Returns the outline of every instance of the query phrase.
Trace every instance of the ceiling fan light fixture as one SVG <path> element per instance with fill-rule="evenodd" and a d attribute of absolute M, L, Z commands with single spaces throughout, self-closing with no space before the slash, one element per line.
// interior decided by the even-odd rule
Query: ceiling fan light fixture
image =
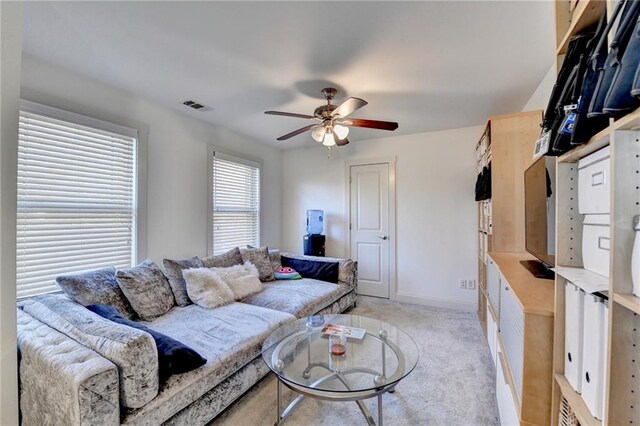
<path fill-rule="evenodd" d="M 338 124 L 337 124 L 333 126 L 333 131 L 338 138 L 338 139 L 342 140 L 346 138 L 348 136 L 349 132 L 349 128 L 345 126 Z"/>
<path fill-rule="evenodd" d="M 333 133 L 329 132 L 327 132 L 324 137 L 323 141 L 323 145 L 329 147 L 335 146 L 336 144 L 335 139 Z"/>
<path fill-rule="evenodd" d="M 324 137 L 326 132 L 326 130 L 324 126 L 319 126 L 312 130 L 311 135 L 314 140 L 318 142 L 323 142 Z"/>

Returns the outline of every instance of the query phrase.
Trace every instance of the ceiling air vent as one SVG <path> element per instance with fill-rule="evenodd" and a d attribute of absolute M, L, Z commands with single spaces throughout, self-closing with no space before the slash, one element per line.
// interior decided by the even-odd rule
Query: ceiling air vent
<path fill-rule="evenodd" d="M 191 100 L 187 100 L 182 103 L 186 106 L 197 111 L 208 111 L 214 109 L 199 102 Z"/>

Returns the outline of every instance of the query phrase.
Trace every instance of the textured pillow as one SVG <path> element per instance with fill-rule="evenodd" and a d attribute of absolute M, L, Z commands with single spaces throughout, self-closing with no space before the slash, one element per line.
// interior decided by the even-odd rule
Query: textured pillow
<path fill-rule="evenodd" d="M 331 262 L 290 258 L 286 256 L 281 256 L 281 260 L 283 267 L 290 267 L 299 272 L 302 277 L 316 279 L 333 283 L 338 283 L 339 273 L 339 262 Z"/>
<path fill-rule="evenodd" d="M 273 269 L 269 255 L 269 250 L 267 246 L 260 248 L 242 249 L 241 252 L 242 258 L 244 263 L 250 262 L 258 269 L 260 281 L 274 281 Z"/>
<path fill-rule="evenodd" d="M 161 269 L 149 258 L 138 266 L 124 270 L 118 270 L 116 274 L 116 279 L 119 286 L 133 308 L 140 317 L 145 320 L 151 320 L 169 311 L 174 304 L 174 297 L 169 284 Z"/>
<path fill-rule="evenodd" d="M 157 348 L 158 356 L 158 364 L 160 384 L 164 383 L 169 376 L 175 374 L 181 374 L 195 369 L 205 364 L 207 361 L 194 350 L 186 345 L 170 337 L 149 328 L 142 324 L 123 318 L 116 309 L 110 306 L 96 304 L 85 307 L 98 315 L 113 322 L 141 330 L 150 334 L 154 340 Z"/>
<path fill-rule="evenodd" d="M 292 268 L 288 267 L 280 267 L 274 271 L 274 276 L 276 280 L 295 280 L 303 278 L 297 271 Z"/>
<path fill-rule="evenodd" d="M 211 268 L 215 272 L 221 277 L 231 290 L 234 296 L 235 300 L 240 300 L 258 292 L 262 291 L 263 287 L 262 283 L 259 278 L 259 273 L 256 267 L 252 263 L 248 262 L 247 263 L 226 268 Z"/>
<path fill-rule="evenodd" d="M 163 267 L 177 304 L 180 306 L 186 306 L 192 303 L 187 294 L 186 288 L 186 284 L 184 280 L 182 271 L 186 269 L 203 267 L 203 262 L 197 257 L 193 257 L 193 258 L 181 260 L 163 259 Z"/>
<path fill-rule="evenodd" d="M 62 295 L 45 295 L 33 297 L 25 301 L 22 310 L 35 318 L 106 358 L 117 366 L 119 375 L 120 405 L 131 408 L 140 408 L 157 396 L 159 387 L 158 358 L 156 347 L 152 338 L 148 333 L 106 320 Z"/>
<path fill-rule="evenodd" d="M 209 257 L 202 259 L 203 266 L 208 268 L 217 267 L 228 267 L 244 263 L 239 247 L 236 247 L 222 254 Z"/>
<path fill-rule="evenodd" d="M 183 273 L 189 298 L 198 305 L 207 308 L 214 308 L 234 302 L 235 300 L 234 294 L 225 281 L 221 278 L 219 274 L 213 270 L 208 268 L 185 269 Z M 224 268 L 215 268 L 219 270 Z"/>
<path fill-rule="evenodd" d="M 281 260 L 280 259 L 281 255 L 279 249 L 269 249 L 268 252 L 273 271 L 277 270 L 275 269 L 282 268 Z M 256 247 L 249 245 L 247 245 L 247 249 L 256 249 Z"/>
<path fill-rule="evenodd" d="M 108 267 L 80 274 L 57 276 L 56 281 L 58 285 L 72 300 L 81 305 L 86 306 L 92 304 L 101 304 L 113 306 L 125 317 L 131 319 L 135 318 L 136 314 L 122 292 L 118 285 L 116 278 L 116 269 L 113 267 Z"/>

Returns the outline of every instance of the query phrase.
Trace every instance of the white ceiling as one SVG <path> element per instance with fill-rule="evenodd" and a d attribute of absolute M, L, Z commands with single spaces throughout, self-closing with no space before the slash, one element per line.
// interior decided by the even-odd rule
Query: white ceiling
<path fill-rule="evenodd" d="M 519 111 L 553 62 L 553 1 L 391 2 L 305 2 L 25 2 L 24 52 L 42 60 L 62 66 L 211 123 L 227 127 L 258 140 L 285 148 L 313 144 L 308 133 L 279 143 L 275 138 L 310 123 L 301 119 L 263 115 L 264 110 L 278 110 L 310 114 L 322 101 L 320 90 L 330 84 L 340 89 L 336 103 L 346 96 L 358 96 L 370 102 L 353 116 L 399 122 L 398 135 L 483 124 L 489 115 Z M 387 131 L 353 128 L 350 140 L 389 136 Z M 213 111 L 195 113 L 180 104 L 190 97 L 213 107 Z"/>

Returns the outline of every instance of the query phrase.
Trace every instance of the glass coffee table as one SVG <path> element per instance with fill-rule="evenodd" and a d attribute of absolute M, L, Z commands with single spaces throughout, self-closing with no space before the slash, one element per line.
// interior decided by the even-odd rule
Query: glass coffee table
<path fill-rule="evenodd" d="M 376 425 L 374 419 L 362 400 L 377 396 L 378 416 L 378 425 L 383 425 L 382 406 L 382 395 L 386 392 L 394 392 L 396 384 L 414 369 L 418 360 L 418 349 L 412 338 L 399 328 L 384 321 L 353 315 L 326 315 L 308 317 L 279 327 L 264 342 L 262 352 L 263 359 L 277 377 L 277 416 L 276 425 L 286 418 L 305 397 L 331 401 L 355 401 L 364 415 L 369 425 Z M 323 328 L 330 324 L 366 330 L 363 338 L 348 338 L 340 342 L 322 333 Z M 282 384 L 299 394 L 283 411 L 282 405 Z"/>

